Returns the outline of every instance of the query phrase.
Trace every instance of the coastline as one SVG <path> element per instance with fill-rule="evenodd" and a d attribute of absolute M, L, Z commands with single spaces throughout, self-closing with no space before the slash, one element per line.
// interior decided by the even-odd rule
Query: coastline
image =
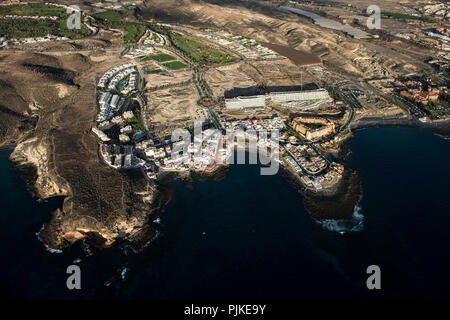
<path fill-rule="evenodd" d="M 282 164 L 282 174 L 286 179 L 301 195 L 303 199 L 305 207 L 310 214 L 312 218 L 318 221 L 335 220 L 346 220 L 351 221 L 354 217 L 354 211 L 358 204 L 362 195 L 362 187 L 359 175 L 355 170 L 346 166 L 342 178 L 334 185 L 317 191 L 313 191 L 304 186 L 297 174 L 293 172 L 288 166 Z M 349 151 L 349 143 L 355 137 L 357 130 L 378 127 L 419 127 L 432 129 L 439 135 L 446 137 L 450 137 L 450 120 L 444 120 L 436 122 L 426 123 L 406 118 L 395 118 L 368 117 L 359 119 L 356 123 L 351 125 L 351 134 L 342 140 L 337 150 L 331 151 L 324 151 L 327 155 L 335 159 L 340 162 L 344 160 Z"/>
<path fill-rule="evenodd" d="M 350 125 L 350 129 L 354 130 L 373 127 L 399 126 L 420 127 L 436 129 L 450 129 L 450 119 L 438 120 L 440 121 L 422 122 L 414 119 L 404 118 L 394 118 L 372 117 L 363 117 L 358 120 Z"/>
<path fill-rule="evenodd" d="M 313 191 L 305 187 L 298 176 L 285 166 L 281 166 L 281 174 L 300 194 L 303 200 L 306 209 L 315 220 L 348 220 L 352 218 L 355 206 L 358 204 L 361 193 L 361 184 L 359 176 L 356 171 L 348 167 L 345 168 L 342 178 L 331 187 L 317 191 Z"/>
<path fill-rule="evenodd" d="M 78 230 L 79 234 L 73 238 L 69 237 L 69 241 L 54 241 L 62 236 L 61 231 L 57 229 L 58 223 L 49 223 L 53 220 L 60 220 L 64 206 L 52 214 L 51 220 L 46 224 L 41 233 L 42 240 L 52 249 L 60 249 L 74 243 L 80 239 L 84 239 L 95 246 L 100 247 L 107 247 L 113 244 L 124 246 L 128 245 L 139 251 L 157 235 L 152 228 L 152 220 L 163 212 L 172 194 L 172 190 L 163 184 L 165 180 L 174 178 L 183 180 L 189 183 L 194 175 L 201 181 L 211 180 L 220 181 L 226 177 L 229 166 L 218 166 L 210 171 L 200 170 L 193 170 L 184 176 L 177 173 L 163 173 L 167 176 L 156 186 L 159 195 L 150 203 L 143 204 L 145 208 L 146 222 L 140 226 L 139 231 L 125 235 L 118 235 L 111 244 L 100 233 L 93 230 Z M 352 219 L 354 208 L 358 204 L 361 194 L 361 184 L 358 174 L 353 169 L 345 167 L 344 175 L 334 186 L 315 192 L 304 187 L 295 174 L 281 164 L 281 173 L 291 185 L 298 190 L 303 199 L 306 209 L 316 221 L 333 220 L 348 220 Z M 338 153 L 327 153 L 341 161 L 348 152 L 348 143 L 355 135 L 354 130 L 373 127 L 396 126 L 430 127 L 435 129 L 436 125 L 431 125 L 409 120 L 395 119 L 384 121 L 386 119 L 360 119 L 352 128 L 352 134 L 340 144 Z M 11 159 L 17 169 L 23 170 L 25 179 L 32 193 L 40 199 L 44 199 L 42 192 L 36 182 L 39 175 L 33 163 L 21 163 Z M 15 149 L 16 144 L 3 145 L 1 149 Z M 447 122 L 441 122 L 437 126 L 447 129 Z M 65 201 L 68 196 L 64 196 Z"/>

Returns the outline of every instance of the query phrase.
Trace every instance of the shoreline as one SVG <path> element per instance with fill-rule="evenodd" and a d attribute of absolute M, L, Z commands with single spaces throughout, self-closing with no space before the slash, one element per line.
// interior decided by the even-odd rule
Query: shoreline
<path fill-rule="evenodd" d="M 323 190 L 313 191 L 303 185 L 299 177 L 286 166 L 281 166 L 280 175 L 299 192 L 303 200 L 306 209 L 313 219 L 320 221 L 323 220 L 349 220 L 352 218 L 354 209 L 358 202 L 361 194 L 361 182 L 359 176 L 356 171 L 349 167 L 345 166 L 344 172 L 342 178 L 332 186 Z"/>
<path fill-rule="evenodd" d="M 404 118 L 394 118 L 372 117 L 363 117 L 355 123 L 350 125 L 350 130 L 355 130 L 374 127 L 390 127 L 388 126 L 399 127 L 405 126 L 412 127 L 420 127 L 434 129 L 450 129 L 450 119 L 428 122 L 422 122 L 414 119 Z"/>
<path fill-rule="evenodd" d="M 281 165 L 283 177 L 301 194 L 306 210 L 310 213 L 311 217 L 319 222 L 329 220 L 333 220 L 337 221 L 341 220 L 350 221 L 354 218 L 353 213 L 360 200 L 362 193 L 361 180 L 356 170 L 346 166 L 342 177 L 336 184 L 322 190 L 313 191 L 306 187 L 300 180 L 297 174 L 293 172 L 285 164 Z M 450 137 L 450 120 L 443 120 L 438 122 L 424 123 L 411 119 L 387 118 L 372 117 L 370 118 L 363 118 L 351 126 L 351 135 L 343 140 L 336 151 L 323 151 L 329 156 L 340 162 L 344 161 L 350 151 L 349 146 L 350 141 L 356 136 L 358 130 L 381 127 L 411 127 L 431 129 L 437 134 L 446 137 Z"/>
<path fill-rule="evenodd" d="M 302 197 L 306 209 L 310 214 L 312 218 L 318 221 L 331 220 L 351 220 L 353 216 L 353 211 L 358 202 L 361 195 L 361 182 L 357 172 L 346 166 L 343 177 L 333 187 L 316 192 L 307 189 L 290 170 L 281 164 L 280 173 L 288 182 L 296 188 Z M 142 225 L 140 232 L 117 238 L 112 244 L 105 245 L 104 237 L 94 231 L 85 232 L 85 240 L 97 247 L 107 247 L 111 245 L 129 246 L 138 251 L 144 248 L 147 243 L 153 240 L 156 234 L 152 227 L 152 221 L 162 213 L 173 195 L 173 191 L 163 183 L 168 179 L 180 179 L 189 183 L 193 177 L 197 177 L 200 181 L 212 180 L 219 181 L 226 178 L 229 166 L 219 165 L 210 171 L 200 170 L 202 171 L 190 170 L 185 177 L 177 173 L 165 173 L 166 177 L 157 183 L 158 194 L 156 201 L 152 203 L 146 215 L 147 222 Z M 351 127 L 352 135 L 345 139 L 339 147 L 339 151 L 337 154 L 326 152 L 339 160 L 343 160 L 348 152 L 348 144 L 355 135 L 357 130 L 375 127 L 399 127 L 403 126 L 428 128 L 436 130 L 444 130 L 446 134 L 450 134 L 450 121 L 448 120 L 437 123 L 423 123 L 406 119 L 383 119 L 375 118 L 367 119 L 363 118 Z M 14 168 L 24 173 L 22 176 L 33 196 L 42 199 L 41 193 L 36 183 L 38 177 L 37 170 L 32 163 L 27 164 L 19 163 L 9 159 L 14 164 Z M 47 245 L 52 243 L 51 238 L 58 238 L 58 231 L 55 235 L 48 226 L 55 216 L 60 215 L 64 205 L 64 201 L 60 208 L 52 212 L 52 217 L 45 225 L 46 227 L 41 235 Z M 6 143 L 0 146 L 0 150 L 9 150 L 13 151 L 18 144 Z M 56 247 L 51 249 L 62 249 L 79 240 Z M 146 206 L 150 205 L 142 203 Z M 68 196 L 63 196 L 64 199 Z"/>

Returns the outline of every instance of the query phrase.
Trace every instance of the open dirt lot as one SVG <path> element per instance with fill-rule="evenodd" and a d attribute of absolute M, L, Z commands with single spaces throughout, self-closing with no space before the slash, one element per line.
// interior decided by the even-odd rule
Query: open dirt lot
<path fill-rule="evenodd" d="M 199 96 L 193 84 L 189 84 L 189 85 L 153 91 L 146 94 L 146 96 L 148 103 L 147 107 L 144 111 L 144 121 L 150 132 L 152 132 L 159 136 L 170 135 L 174 129 L 187 127 L 192 125 L 196 116 L 196 111 L 200 108 L 197 104 Z"/>

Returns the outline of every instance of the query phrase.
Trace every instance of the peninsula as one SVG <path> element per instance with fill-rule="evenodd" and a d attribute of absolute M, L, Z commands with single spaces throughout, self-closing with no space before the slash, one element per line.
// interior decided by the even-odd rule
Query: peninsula
<path fill-rule="evenodd" d="M 170 192 L 165 183 L 167 177 L 186 178 L 194 175 L 204 178 L 222 176 L 240 147 L 248 152 L 253 138 L 258 137 L 256 150 L 270 153 L 270 160 L 281 167 L 280 172 L 297 189 L 312 217 L 318 220 L 351 220 L 362 192 L 358 173 L 344 165 L 345 145 L 357 128 L 375 125 L 418 125 L 449 129 L 448 55 L 444 49 L 448 41 L 434 34 L 448 33 L 438 18 L 428 17 L 406 26 L 404 34 L 416 34 L 415 28 L 423 28 L 420 40 L 367 29 L 359 23 L 342 18 L 339 5 L 330 11 L 340 19 L 339 28 L 331 28 L 303 18 L 305 10 L 318 11 L 313 5 L 292 4 L 291 9 L 279 6 L 279 1 L 251 1 L 251 9 L 235 0 L 223 3 L 184 1 L 181 7 L 173 2 L 154 1 L 133 1 L 127 5 L 85 1 L 79 4 L 82 13 L 80 30 L 70 30 L 55 26 L 68 18 L 66 1 L 55 3 L 34 2 L 28 5 L 15 1 L 0 5 L 1 49 L 0 145 L 13 145 L 11 160 L 27 171 L 33 193 L 40 198 L 64 197 L 64 202 L 40 232 L 40 236 L 50 248 L 61 249 L 81 240 L 100 246 L 129 245 L 138 250 L 154 237 L 152 222 L 167 202 Z M 172 139 L 176 129 L 194 133 L 196 123 L 203 131 L 191 141 L 182 157 L 174 157 L 175 152 L 183 148 L 183 141 Z M 244 145 L 226 134 L 231 131 L 241 133 Z M 434 45 L 425 45 L 420 41 L 432 37 Z M 28 27 L 12 30 L 19 20 Z M 280 139 L 272 139 L 276 131 Z"/>

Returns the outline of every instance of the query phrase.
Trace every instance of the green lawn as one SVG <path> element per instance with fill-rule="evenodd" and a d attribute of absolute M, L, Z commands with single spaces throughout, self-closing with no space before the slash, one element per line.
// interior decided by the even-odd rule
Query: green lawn
<path fill-rule="evenodd" d="M 179 61 L 173 61 L 164 63 L 163 62 L 163 66 L 167 67 L 168 69 L 175 70 L 183 69 L 188 67 L 187 65 Z"/>
<path fill-rule="evenodd" d="M 151 57 L 154 60 L 160 62 L 164 62 L 168 61 L 175 60 L 175 58 L 169 55 L 165 54 L 157 54 L 159 55 L 155 55 Z"/>
<path fill-rule="evenodd" d="M 142 125 L 140 117 L 140 113 L 138 109 L 137 112 L 136 111 L 134 112 L 138 115 L 135 114 L 134 117 L 128 120 L 127 119 L 127 124 L 131 125 L 133 129 L 133 135 L 136 133 L 144 133 L 145 131 Z"/>
<path fill-rule="evenodd" d="M 176 33 L 172 33 L 171 37 L 173 41 L 178 48 L 184 52 L 195 62 L 201 64 L 225 64 L 236 61 L 236 58 L 230 56 L 219 50 L 195 40 L 185 37 L 180 34 Z"/>

